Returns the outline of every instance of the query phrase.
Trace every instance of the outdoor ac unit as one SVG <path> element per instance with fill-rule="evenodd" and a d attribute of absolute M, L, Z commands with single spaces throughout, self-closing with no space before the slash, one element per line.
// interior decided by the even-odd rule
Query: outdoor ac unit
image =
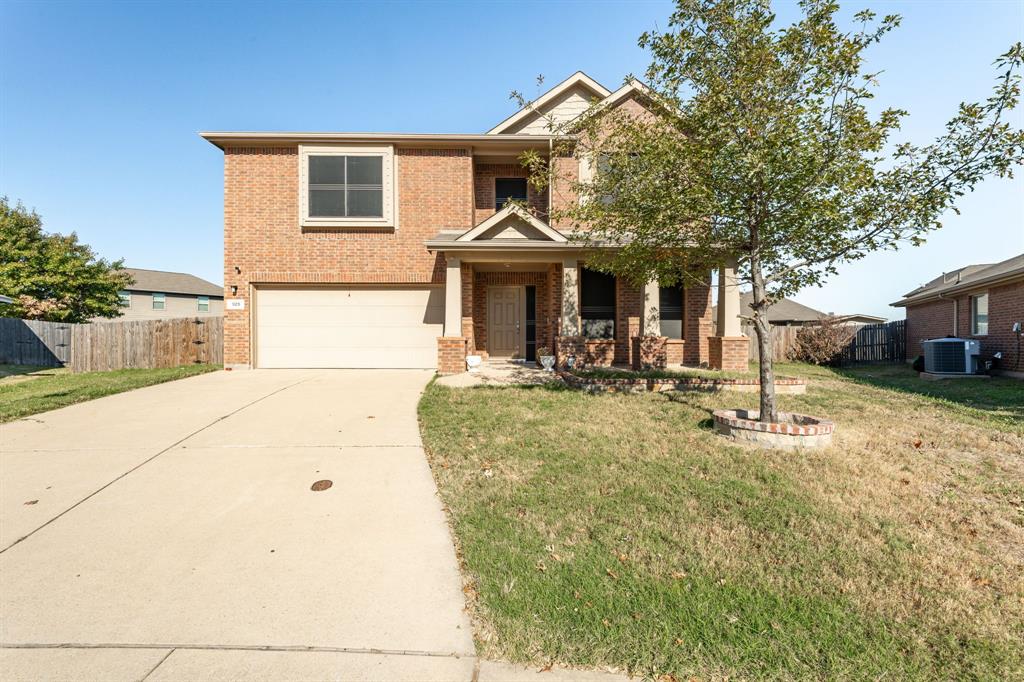
<path fill-rule="evenodd" d="M 973 374 L 977 372 L 980 349 L 980 341 L 950 337 L 930 340 L 923 342 L 925 365 L 925 371 L 932 373 L 957 374 Z"/>

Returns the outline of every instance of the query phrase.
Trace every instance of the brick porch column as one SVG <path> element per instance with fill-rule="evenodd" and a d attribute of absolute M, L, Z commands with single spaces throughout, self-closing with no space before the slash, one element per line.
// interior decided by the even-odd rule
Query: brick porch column
<path fill-rule="evenodd" d="M 715 336 L 709 338 L 709 364 L 712 368 L 730 371 L 745 371 L 748 367 L 748 355 L 749 339 L 742 334 L 740 323 L 740 294 L 735 272 L 736 264 L 735 259 L 727 259 L 719 269 L 717 331 Z"/>

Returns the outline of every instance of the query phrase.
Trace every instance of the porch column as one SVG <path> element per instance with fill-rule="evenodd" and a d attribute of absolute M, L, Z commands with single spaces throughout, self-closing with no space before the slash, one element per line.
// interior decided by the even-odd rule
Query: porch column
<path fill-rule="evenodd" d="M 580 330 L 578 271 L 577 258 L 566 258 L 563 262 L 562 295 L 562 311 L 561 336 L 579 336 Z"/>
<path fill-rule="evenodd" d="M 643 314 L 641 322 L 641 336 L 661 336 L 660 317 L 660 289 L 658 281 L 655 279 L 646 283 L 643 290 Z"/>
<path fill-rule="evenodd" d="M 719 269 L 717 330 L 715 336 L 709 338 L 709 366 L 715 369 L 734 371 L 747 371 L 749 339 L 742 335 L 740 320 L 740 298 L 739 287 L 736 275 L 736 263 L 734 259 L 727 259 Z"/>
<path fill-rule="evenodd" d="M 445 310 L 444 337 L 462 337 L 462 289 L 461 260 L 450 256 L 446 254 Z"/>
<path fill-rule="evenodd" d="M 736 261 L 730 258 L 719 269 L 718 298 L 717 337 L 738 337 L 742 335 L 740 321 L 740 296 L 739 287 L 736 277 Z"/>

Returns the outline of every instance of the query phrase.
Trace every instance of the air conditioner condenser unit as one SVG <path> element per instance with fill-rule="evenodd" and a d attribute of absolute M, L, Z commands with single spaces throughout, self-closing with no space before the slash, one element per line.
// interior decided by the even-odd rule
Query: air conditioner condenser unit
<path fill-rule="evenodd" d="M 980 349 L 980 342 L 976 340 L 948 337 L 925 341 L 922 345 L 924 350 L 925 371 L 930 373 L 945 374 L 974 374 L 978 372 Z"/>

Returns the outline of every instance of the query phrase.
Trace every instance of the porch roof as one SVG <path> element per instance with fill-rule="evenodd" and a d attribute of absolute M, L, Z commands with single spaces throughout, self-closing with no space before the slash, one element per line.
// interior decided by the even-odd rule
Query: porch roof
<path fill-rule="evenodd" d="M 504 208 L 468 230 L 456 229 L 443 230 L 425 242 L 427 249 L 445 251 L 545 251 L 576 251 L 586 248 L 598 248 L 602 245 L 575 243 L 558 230 L 517 204 L 510 204 Z"/>

